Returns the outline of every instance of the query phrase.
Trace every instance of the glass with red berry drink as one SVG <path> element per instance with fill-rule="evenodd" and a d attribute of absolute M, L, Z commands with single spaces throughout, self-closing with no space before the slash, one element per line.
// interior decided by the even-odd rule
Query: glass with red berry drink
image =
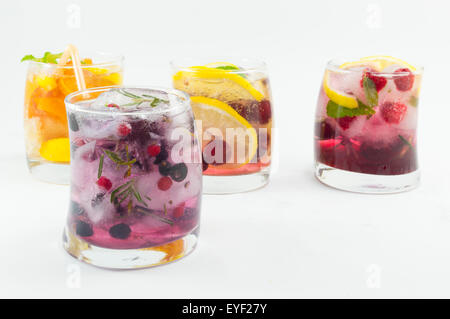
<path fill-rule="evenodd" d="M 197 242 L 202 189 L 202 169 L 201 152 L 188 95 L 183 92 L 172 89 L 146 88 L 98 88 L 73 93 L 66 97 L 67 112 L 71 147 L 71 180 L 70 207 L 64 235 L 64 247 L 72 256 L 94 265 L 110 268 L 135 268 L 159 265 L 181 258 L 193 250 Z"/>
<path fill-rule="evenodd" d="M 172 62 L 173 72 L 173 84 L 175 88 L 187 92 L 191 98 L 191 103 L 195 118 L 198 123 L 202 146 L 204 185 L 204 193 L 218 194 L 242 192 L 260 188 L 268 183 L 270 170 L 273 116 L 270 87 L 265 63 L 260 61 L 245 59 L 230 62 L 211 62 L 207 60 L 197 61 L 188 59 Z"/>
<path fill-rule="evenodd" d="M 339 61 L 330 61 L 326 68 L 318 100 L 315 129 L 315 146 L 316 176 L 323 183 L 336 188 L 350 191 L 368 193 L 393 193 L 408 190 L 417 186 L 419 182 L 419 175 L 417 159 L 417 138 L 416 134 L 418 103 L 423 70 L 396 58 L 385 56 L 371 56 L 353 62 Z"/>

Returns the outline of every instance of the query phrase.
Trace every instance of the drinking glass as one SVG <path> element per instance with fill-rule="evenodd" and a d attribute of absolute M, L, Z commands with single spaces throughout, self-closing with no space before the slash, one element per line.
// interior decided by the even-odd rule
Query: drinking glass
<path fill-rule="evenodd" d="M 68 125 L 64 100 L 66 95 L 78 90 L 74 69 L 72 64 L 62 66 L 57 64 L 29 61 L 25 90 L 24 115 L 24 121 L 26 152 L 27 164 L 32 175 L 41 180 L 61 184 L 69 184 L 69 165 L 70 157 L 69 150 Z M 87 88 L 117 85 L 122 84 L 123 57 L 98 53 L 82 60 L 82 68 Z"/>
<path fill-rule="evenodd" d="M 204 192 L 214 194 L 237 193 L 256 189 L 268 184 L 269 178 L 271 161 L 273 114 L 270 86 L 265 62 L 249 59 L 239 59 L 232 62 L 211 62 L 207 60 L 196 61 L 189 59 L 172 62 L 174 88 L 184 91 L 190 95 L 195 118 L 200 129 L 203 157 Z"/>
<path fill-rule="evenodd" d="M 366 58 L 353 62 L 334 60 L 327 64 L 318 100 L 315 125 L 315 155 L 316 177 L 323 183 L 336 188 L 350 191 L 366 193 L 392 193 L 410 190 L 418 185 L 420 176 L 417 159 L 417 139 L 416 135 L 418 104 L 423 69 L 409 64 L 396 58 L 375 56 Z"/>
<path fill-rule="evenodd" d="M 110 268 L 134 268 L 154 266 L 170 262 L 185 256 L 193 250 L 197 242 L 202 188 L 202 173 L 201 152 L 188 95 L 175 89 L 118 87 L 112 88 L 97 88 L 73 93 L 66 97 L 66 102 L 71 150 L 71 175 L 70 206 L 64 236 L 64 247 L 73 256 L 93 265 Z"/>

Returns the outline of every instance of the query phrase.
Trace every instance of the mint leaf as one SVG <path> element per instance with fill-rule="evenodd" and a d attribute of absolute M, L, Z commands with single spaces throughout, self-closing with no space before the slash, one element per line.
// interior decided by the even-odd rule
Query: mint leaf
<path fill-rule="evenodd" d="M 229 70 L 239 70 L 239 68 L 234 66 L 226 65 L 228 66 L 221 66 L 215 67 L 216 69 Z"/>
<path fill-rule="evenodd" d="M 38 60 L 32 55 L 25 55 L 21 60 L 20 62 L 28 61 L 31 60 L 35 60 L 33 61 Z"/>
<path fill-rule="evenodd" d="M 398 136 L 403 143 L 408 146 L 412 149 L 413 149 L 413 145 L 405 138 L 401 135 L 398 135 Z"/>
<path fill-rule="evenodd" d="M 344 107 L 330 100 L 327 105 L 327 114 L 329 117 L 336 118 L 341 118 L 349 116 L 350 117 L 364 115 L 372 116 L 371 115 L 375 114 L 375 111 L 370 107 L 358 100 L 358 107 L 353 109 Z"/>
<path fill-rule="evenodd" d="M 37 58 L 32 55 L 28 55 L 24 56 L 21 60 L 21 62 L 26 61 L 32 61 L 37 62 L 50 63 L 57 64 L 57 59 L 59 59 L 62 55 L 64 53 L 59 53 L 53 54 L 50 52 L 45 52 L 43 57 L 41 58 Z"/>
<path fill-rule="evenodd" d="M 57 59 L 59 59 L 62 55 L 64 53 L 59 53 L 53 54 L 49 52 L 45 52 L 44 54 L 43 61 L 45 63 L 52 63 L 57 64 Z"/>
<path fill-rule="evenodd" d="M 418 107 L 419 101 L 417 97 L 415 96 L 411 96 L 410 101 L 409 99 L 409 104 L 414 107 Z"/>
<path fill-rule="evenodd" d="M 376 89 L 375 83 L 371 79 L 366 76 L 363 79 L 363 86 L 367 102 L 370 107 L 373 107 L 378 105 L 378 93 Z"/>
<path fill-rule="evenodd" d="M 219 66 L 214 68 L 228 71 L 237 71 L 241 70 L 237 67 L 229 65 L 225 66 Z M 239 73 L 236 74 L 244 78 L 245 78 L 247 77 L 243 74 Z"/>

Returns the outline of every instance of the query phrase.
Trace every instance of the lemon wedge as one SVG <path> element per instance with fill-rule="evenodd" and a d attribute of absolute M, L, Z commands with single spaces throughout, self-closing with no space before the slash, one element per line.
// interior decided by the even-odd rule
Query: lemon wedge
<path fill-rule="evenodd" d="M 70 162 L 70 145 L 69 138 L 54 138 L 56 139 L 51 139 L 43 143 L 40 149 L 40 155 L 45 159 L 49 161 L 56 162 L 66 163 Z"/>
<path fill-rule="evenodd" d="M 247 79 L 235 73 L 230 72 L 227 70 L 213 68 L 205 66 L 193 66 L 188 69 L 177 72 L 173 77 L 174 87 L 177 89 L 182 90 L 188 93 L 192 96 L 204 96 L 215 99 L 219 99 L 223 101 L 229 101 L 241 99 L 253 99 L 259 102 L 264 98 L 264 95 L 253 86 Z"/>
<path fill-rule="evenodd" d="M 360 61 L 368 61 L 380 63 L 381 67 L 381 69 L 384 69 L 389 66 L 394 65 L 398 65 L 409 68 L 412 71 L 416 71 L 416 68 L 410 64 L 400 59 L 394 57 L 388 56 L 378 55 L 374 55 L 376 56 L 370 56 L 361 58 Z"/>
<path fill-rule="evenodd" d="M 252 160 L 256 154 L 258 142 L 256 131 L 248 121 L 227 104 L 219 100 L 200 96 L 192 96 L 191 103 L 195 118 L 202 121 L 202 130 L 201 135 L 203 138 L 203 133 L 211 128 L 220 130 L 223 138 L 229 146 L 234 146 L 234 159 L 221 165 L 230 168 L 235 168 L 243 166 Z M 230 142 L 227 138 L 227 129 L 234 129 L 234 133 L 235 139 Z M 203 147 L 207 145 L 210 141 L 209 140 L 203 141 L 202 137 Z"/>
<path fill-rule="evenodd" d="M 358 103 L 357 99 L 353 96 L 350 95 L 343 92 L 339 92 L 334 90 L 329 87 L 329 72 L 327 69 L 325 72 L 323 84 L 323 88 L 325 92 L 325 93 L 329 98 L 331 100 L 341 106 L 348 108 L 356 108 L 358 107 Z"/>

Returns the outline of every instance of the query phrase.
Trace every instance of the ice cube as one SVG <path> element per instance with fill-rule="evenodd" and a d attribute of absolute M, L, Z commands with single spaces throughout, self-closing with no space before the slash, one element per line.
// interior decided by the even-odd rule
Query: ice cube
<path fill-rule="evenodd" d="M 168 103 L 169 103 L 167 94 L 161 91 L 148 89 L 128 88 L 114 88 L 100 94 L 91 104 L 90 107 L 94 110 L 105 110 L 106 107 L 113 112 L 116 111 L 137 111 L 150 108 L 162 108 L 167 107 Z M 119 107 L 107 107 L 111 104 L 115 104 Z"/>

